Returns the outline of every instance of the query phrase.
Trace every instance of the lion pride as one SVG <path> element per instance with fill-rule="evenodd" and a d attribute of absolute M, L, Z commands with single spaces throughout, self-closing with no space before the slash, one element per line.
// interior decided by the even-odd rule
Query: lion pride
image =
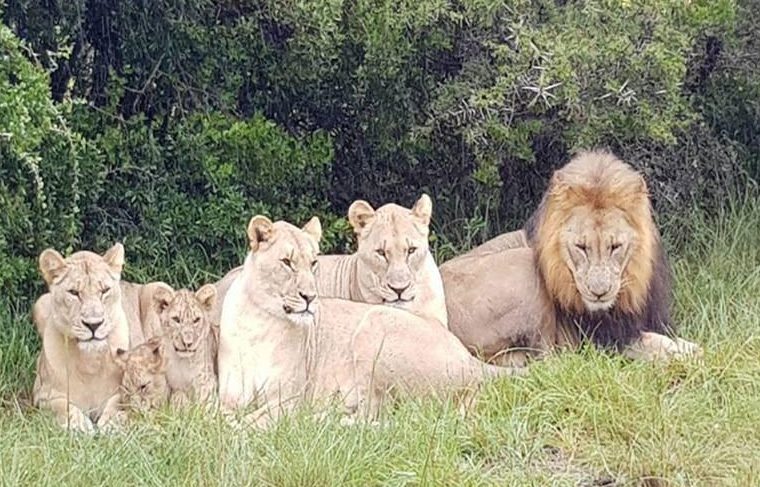
<path fill-rule="evenodd" d="M 564 344 L 576 346 L 584 339 L 601 347 L 616 350 L 630 357 L 650 360 L 701 353 L 698 345 L 673 336 L 674 328 L 670 315 L 671 287 L 670 270 L 652 214 L 646 183 L 639 173 L 607 151 L 581 152 L 554 174 L 540 205 L 526 226 L 526 233 L 516 232 L 499 237 L 441 266 L 451 329 L 467 347 L 498 363 L 522 363 L 527 354 L 547 351 Z"/>

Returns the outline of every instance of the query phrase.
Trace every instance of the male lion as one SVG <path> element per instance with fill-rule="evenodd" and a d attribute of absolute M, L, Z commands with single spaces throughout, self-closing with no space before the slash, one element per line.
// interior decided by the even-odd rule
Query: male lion
<path fill-rule="evenodd" d="M 520 232 L 506 234 L 442 265 L 441 270 L 445 287 L 451 329 L 467 347 L 492 359 L 503 356 L 507 363 L 522 362 L 526 350 L 546 351 L 564 343 L 576 345 L 584 338 L 602 347 L 618 350 L 630 357 L 651 360 L 700 353 L 699 347 L 693 343 L 665 336 L 673 332 L 669 311 L 671 288 L 669 268 L 652 215 L 646 184 L 642 176 L 609 152 L 582 152 L 554 174 L 541 203 L 526 227 L 528 247 L 524 247 Z M 524 349 L 516 354 L 503 353 L 513 348 Z"/>
<path fill-rule="evenodd" d="M 175 291 L 170 288 L 162 288 L 155 293 L 154 298 L 163 333 L 167 366 L 166 372 L 171 393 L 170 404 L 176 408 L 192 403 L 207 403 L 212 399 L 217 388 L 217 379 L 215 370 L 217 350 L 217 332 L 208 317 L 216 299 L 216 289 L 212 284 L 203 285 L 196 293 L 185 289 Z"/>
<path fill-rule="evenodd" d="M 264 216 L 254 216 L 248 226 L 250 251 L 239 274 L 230 287 L 222 309 L 219 358 L 221 404 L 225 410 L 236 409 L 255 401 L 259 408 L 253 415 L 258 421 L 267 422 L 269 413 L 276 417 L 304 401 L 320 401 L 338 397 L 349 412 L 375 415 L 384 399 L 414 394 L 439 393 L 446 391 L 465 392 L 488 376 L 512 375 L 515 371 L 481 363 L 471 356 L 454 336 L 438 324 L 396 308 L 336 299 L 318 298 L 315 271 L 322 227 L 315 216 L 301 229 L 281 221 L 274 223 Z"/>
<path fill-rule="evenodd" d="M 362 200 L 355 201 L 348 210 L 348 218 L 357 237 L 357 252 L 347 255 L 318 255 L 317 285 L 320 297 L 338 298 L 373 304 L 384 304 L 406 310 L 423 317 L 436 320 L 447 328 L 448 323 L 442 279 L 428 245 L 429 225 L 432 213 L 432 202 L 428 194 L 423 194 L 411 209 L 390 203 L 374 210 L 370 204 Z M 216 284 L 220 298 L 214 313 L 218 320 L 221 315 L 222 301 L 228 289 L 241 270 L 242 266 L 234 269 Z"/>
<path fill-rule="evenodd" d="M 153 337 L 141 345 L 130 350 L 117 349 L 115 357 L 116 362 L 123 372 L 121 387 L 121 405 L 130 411 L 143 413 L 149 410 L 158 409 L 167 403 L 169 398 L 169 388 L 166 373 L 167 364 L 162 337 Z"/>
<path fill-rule="evenodd" d="M 59 424 L 81 431 L 92 431 L 95 425 L 102 428 L 123 417 L 119 412 L 119 388 L 123 374 L 111 356 L 117 348 L 128 349 L 130 345 L 130 329 L 121 301 L 120 277 L 124 261 L 124 248 L 118 242 L 102 256 L 88 251 L 79 251 L 66 258 L 53 249 L 44 250 L 39 257 L 40 271 L 50 291 L 35 302 L 33 319 L 42 339 L 42 347 L 37 363 L 37 372 L 33 392 L 34 404 L 39 408 L 52 410 Z"/>

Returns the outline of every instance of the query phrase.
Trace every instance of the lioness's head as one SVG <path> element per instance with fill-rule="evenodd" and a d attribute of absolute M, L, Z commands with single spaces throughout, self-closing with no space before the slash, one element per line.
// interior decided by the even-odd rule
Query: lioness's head
<path fill-rule="evenodd" d="M 417 280 L 424 268 L 429 252 L 428 239 L 430 222 L 432 211 L 432 200 L 424 193 L 410 210 L 395 204 L 386 204 L 375 211 L 368 202 L 361 200 L 356 201 L 349 207 L 348 218 L 357 236 L 357 253 L 361 262 L 369 272 L 362 272 L 359 276 L 366 301 L 378 304 L 394 304 L 402 307 L 415 299 L 417 291 Z"/>
<path fill-rule="evenodd" d="M 622 311 L 638 313 L 646 302 L 647 290 L 653 271 L 657 236 L 652 217 L 646 184 L 641 175 L 611 154 L 604 152 L 586 152 L 579 155 L 554 174 L 539 212 L 537 227 L 532 233 L 540 267 L 550 293 L 566 309 L 579 312 L 607 311 L 618 305 Z"/>
<path fill-rule="evenodd" d="M 186 289 L 175 291 L 167 287 L 158 288 L 154 295 L 154 303 L 160 316 L 161 328 L 171 346 L 180 357 L 191 356 L 208 337 L 212 330 L 209 314 L 215 303 L 217 294 L 213 284 L 203 285 L 196 293 Z"/>
<path fill-rule="evenodd" d="M 118 242 L 102 256 L 88 251 L 79 251 L 66 258 L 52 248 L 42 252 L 39 257 L 39 267 L 53 300 L 57 317 L 54 321 L 54 325 L 63 335 L 75 339 L 82 350 L 90 350 L 102 348 L 115 325 L 111 311 L 120 306 L 121 293 L 119 283 L 124 261 L 124 247 Z"/>
<path fill-rule="evenodd" d="M 283 221 L 272 223 L 267 217 L 259 215 L 251 218 L 247 231 L 251 252 L 244 265 L 257 276 L 256 287 L 252 297 L 260 307 L 273 316 L 285 318 L 297 325 L 307 326 L 313 324 L 318 300 L 315 273 L 322 231 L 319 219 L 315 216 L 301 229 Z"/>
<path fill-rule="evenodd" d="M 123 372 L 121 387 L 122 404 L 133 411 L 143 411 L 159 408 L 168 401 L 169 390 L 166 375 L 166 361 L 161 337 L 154 337 L 141 345 L 130 350 L 117 349 L 114 359 Z"/>

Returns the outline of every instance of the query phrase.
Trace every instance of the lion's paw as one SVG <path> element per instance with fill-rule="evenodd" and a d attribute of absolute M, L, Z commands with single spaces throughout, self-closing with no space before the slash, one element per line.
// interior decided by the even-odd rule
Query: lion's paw
<path fill-rule="evenodd" d="M 71 431 L 89 434 L 93 434 L 95 431 L 95 427 L 92 421 L 81 410 L 72 407 L 68 414 L 67 421 L 62 422 L 62 426 L 69 429 Z"/>
<path fill-rule="evenodd" d="M 695 358 L 701 358 L 704 353 L 702 347 L 695 343 L 676 337 L 674 340 L 673 346 L 669 350 L 671 357 L 678 359 Z"/>

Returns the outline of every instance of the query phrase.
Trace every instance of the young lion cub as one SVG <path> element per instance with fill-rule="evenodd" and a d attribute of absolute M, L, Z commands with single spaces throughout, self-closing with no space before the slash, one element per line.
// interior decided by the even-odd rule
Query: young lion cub
<path fill-rule="evenodd" d="M 167 403 L 169 398 L 169 389 L 166 374 L 166 358 L 161 337 L 154 337 L 141 345 L 131 350 L 117 349 L 115 356 L 115 360 L 123 372 L 123 376 L 121 386 L 122 406 L 133 412 L 145 412 L 151 409 L 158 409 Z"/>
<path fill-rule="evenodd" d="M 216 298 L 216 290 L 213 285 L 207 284 L 194 293 L 185 289 L 175 291 L 169 288 L 162 288 L 156 291 L 154 298 L 155 305 L 159 314 L 167 363 L 166 373 L 170 390 L 170 404 L 175 407 L 181 407 L 191 403 L 207 403 L 212 400 L 217 387 L 217 379 L 215 371 L 217 344 L 217 333 L 208 316 Z"/>

